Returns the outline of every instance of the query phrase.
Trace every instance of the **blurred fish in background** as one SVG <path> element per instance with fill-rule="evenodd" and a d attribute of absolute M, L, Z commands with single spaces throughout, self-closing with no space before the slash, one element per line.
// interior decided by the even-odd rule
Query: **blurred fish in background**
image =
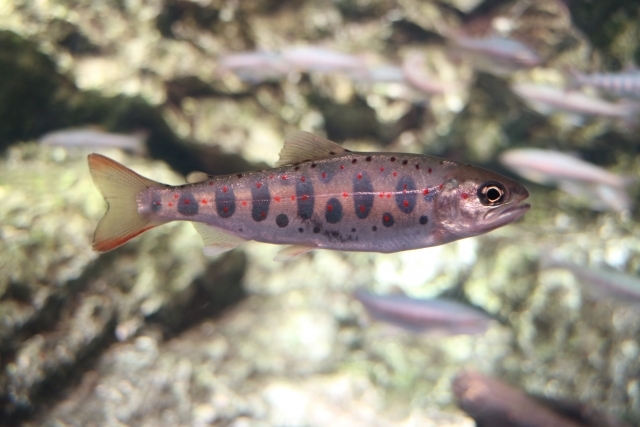
<path fill-rule="evenodd" d="M 455 301 L 437 298 L 427 299 L 412 298 L 403 294 L 397 294 L 379 295 L 371 293 L 363 289 L 357 289 L 353 294 L 356 299 L 361 302 L 371 316 L 376 320 L 389 323 L 403 329 L 416 333 L 425 333 L 449 336 L 461 334 L 469 335 L 482 334 L 488 329 L 493 319 L 485 313 L 472 307 Z"/>
<path fill-rule="evenodd" d="M 499 158 L 501 163 L 521 176 L 531 181 L 544 185 L 556 185 L 567 193 L 577 197 L 584 197 L 589 200 L 592 208 L 599 210 L 606 209 L 617 211 L 629 210 L 632 206 L 632 202 L 627 193 L 627 187 L 636 182 L 638 178 L 619 176 L 597 166 L 584 161 L 574 156 L 556 151 L 530 148 L 508 150 L 502 153 Z"/>
<path fill-rule="evenodd" d="M 121 149 L 127 152 L 138 155 L 143 156 L 147 154 L 146 141 L 148 137 L 148 131 L 139 131 L 132 134 L 122 134 L 105 132 L 98 129 L 90 128 L 84 128 L 80 129 L 68 129 L 51 132 L 44 135 L 39 139 L 40 144 L 70 148 L 81 148 L 97 150 L 106 149 Z"/>

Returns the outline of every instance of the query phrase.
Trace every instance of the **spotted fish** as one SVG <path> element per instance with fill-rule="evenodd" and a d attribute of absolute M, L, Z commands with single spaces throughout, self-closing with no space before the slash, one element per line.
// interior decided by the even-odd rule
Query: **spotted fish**
<path fill-rule="evenodd" d="M 351 152 L 335 143 L 305 132 L 296 132 L 286 139 L 276 169 L 213 177 L 198 172 L 188 175 L 186 186 L 169 186 L 147 179 L 106 157 L 96 154 L 89 155 L 88 160 L 93 179 L 109 206 L 95 232 L 93 246 L 99 252 L 112 250 L 145 231 L 165 223 L 178 220 L 192 221 L 203 238 L 206 253 L 215 254 L 230 250 L 248 240 L 289 245 L 278 254 L 275 260 L 286 260 L 315 248 L 388 253 L 437 245 L 487 232 L 517 220 L 529 209 L 530 205 L 519 203 L 528 197 L 528 191 L 517 182 L 487 170 L 430 156 L 396 153 Z"/>

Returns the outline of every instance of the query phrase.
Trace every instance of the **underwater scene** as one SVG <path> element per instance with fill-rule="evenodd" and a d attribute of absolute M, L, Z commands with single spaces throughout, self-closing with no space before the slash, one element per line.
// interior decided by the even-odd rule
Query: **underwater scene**
<path fill-rule="evenodd" d="M 0 0 L 0 426 L 299 427 L 331 426 L 430 427 L 640 427 L 640 3 L 621 0 L 306 0 L 122 0 L 117 2 Z"/>

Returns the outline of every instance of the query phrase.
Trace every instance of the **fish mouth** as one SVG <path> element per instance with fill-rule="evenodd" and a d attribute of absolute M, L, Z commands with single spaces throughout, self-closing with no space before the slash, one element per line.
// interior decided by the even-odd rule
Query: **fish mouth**
<path fill-rule="evenodd" d="M 487 214 L 484 219 L 490 220 L 489 229 L 494 229 L 506 225 L 519 219 L 532 207 L 529 203 L 523 203 L 507 207 L 498 211 L 492 211 Z"/>

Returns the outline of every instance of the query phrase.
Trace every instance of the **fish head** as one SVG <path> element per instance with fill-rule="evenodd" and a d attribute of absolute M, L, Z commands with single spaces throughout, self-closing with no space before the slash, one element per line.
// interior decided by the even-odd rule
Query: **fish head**
<path fill-rule="evenodd" d="M 522 217 L 530 207 L 528 203 L 520 203 L 530 195 L 525 187 L 514 180 L 484 169 L 468 165 L 460 165 L 447 174 L 440 193 L 437 198 L 435 211 L 442 228 L 443 239 L 449 241 L 482 234 L 510 223 Z"/>

